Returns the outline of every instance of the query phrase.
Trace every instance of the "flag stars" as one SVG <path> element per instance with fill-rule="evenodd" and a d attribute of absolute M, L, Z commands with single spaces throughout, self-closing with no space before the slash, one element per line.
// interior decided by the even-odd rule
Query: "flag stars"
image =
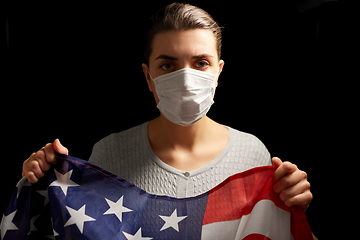
<path fill-rule="evenodd" d="M 47 189 L 45 190 L 37 190 L 36 192 L 43 196 L 44 197 L 45 197 L 44 203 L 44 207 L 48 202 L 49 204 L 49 200 L 48 191 Z"/>
<path fill-rule="evenodd" d="M 49 185 L 49 187 L 55 186 L 59 186 L 66 196 L 67 195 L 67 191 L 69 187 L 75 187 L 80 185 L 78 184 L 77 184 L 70 179 L 72 174 L 73 170 L 71 170 L 68 172 L 64 174 L 62 174 L 55 169 L 54 169 L 57 180 L 56 180 Z"/>
<path fill-rule="evenodd" d="M 123 233 L 125 236 L 127 240 L 150 240 L 154 238 L 144 237 L 142 237 L 141 230 L 141 228 L 139 228 L 139 230 L 134 234 L 136 235 L 132 235 L 123 231 Z"/>
<path fill-rule="evenodd" d="M 31 186 L 32 184 L 28 181 L 26 177 L 24 177 L 17 183 L 16 188 L 17 186 L 17 198 L 18 198 L 21 191 L 24 186 Z"/>
<path fill-rule="evenodd" d="M 10 230 L 18 230 L 18 227 L 12 222 L 15 215 L 17 211 L 16 209 L 15 211 L 8 215 L 7 216 L 3 215 L 1 223 L 1 239 L 4 239 L 4 237 L 7 231 Z"/>
<path fill-rule="evenodd" d="M 85 208 L 86 204 L 84 204 L 78 211 L 67 206 L 66 207 L 66 208 L 71 216 L 69 220 L 65 223 L 64 227 L 74 224 L 77 226 L 81 233 L 83 233 L 84 223 L 89 221 L 93 221 L 97 220 L 85 214 Z"/>
<path fill-rule="evenodd" d="M 179 232 L 179 228 L 178 223 L 187 217 L 188 216 L 184 216 L 178 217 L 177 214 L 177 209 L 175 209 L 171 215 L 172 216 L 163 216 L 159 215 L 159 217 L 163 219 L 165 222 L 165 223 L 160 230 L 161 231 L 165 230 L 166 229 L 171 227 L 177 231 L 178 232 Z"/>
<path fill-rule="evenodd" d="M 38 219 L 36 218 L 40 217 L 40 213 L 39 215 L 37 215 L 30 219 L 30 229 L 28 234 L 29 236 L 32 231 L 36 231 L 39 230 L 35 227 L 34 222 Z"/>
<path fill-rule="evenodd" d="M 105 199 L 107 203 L 110 207 L 103 215 L 111 214 L 115 214 L 120 221 L 121 223 L 122 221 L 122 214 L 126 212 L 131 212 L 132 210 L 123 206 L 123 197 L 125 196 L 121 196 L 121 198 L 116 202 L 114 202 L 106 198 Z"/>

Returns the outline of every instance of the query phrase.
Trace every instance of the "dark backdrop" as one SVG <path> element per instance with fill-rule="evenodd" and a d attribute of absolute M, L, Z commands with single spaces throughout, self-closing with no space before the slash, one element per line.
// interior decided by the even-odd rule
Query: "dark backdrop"
<path fill-rule="evenodd" d="M 294 163 L 308 173 L 314 199 L 307 212 L 308 219 L 315 235 L 324 240 L 333 235 L 339 221 L 334 221 L 334 210 L 338 209 L 344 190 L 341 182 L 335 179 L 343 169 L 342 143 L 346 141 L 345 132 L 349 110 L 344 107 L 344 86 L 347 79 L 344 75 L 351 32 L 349 26 L 350 20 L 342 3 L 330 2 L 300 13 L 294 1 L 227 1 L 210 3 L 206 1 L 190 2 L 205 9 L 224 27 L 222 57 L 226 63 L 216 93 L 215 102 L 208 115 L 218 122 L 255 135 L 264 142 L 272 155 Z M 71 155 L 85 159 L 89 157 L 94 143 L 113 132 L 118 132 L 152 119 L 159 114 L 152 96 L 147 87 L 141 66 L 143 59 L 141 43 L 144 39 L 147 20 L 152 13 L 164 5 L 164 1 L 156 3 L 152 1 L 127 3 L 123 0 L 121 4 L 91 3 L 6 3 L 6 33 L 4 38 L 6 69 L 2 87 L 3 131 L 3 158 L 1 163 L 2 201 L 6 202 L 21 175 L 22 162 L 33 152 L 57 138 L 69 149 Z M 6 206 L 2 202 L 0 215 Z M 336 77 L 341 72 L 342 78 Z"/>

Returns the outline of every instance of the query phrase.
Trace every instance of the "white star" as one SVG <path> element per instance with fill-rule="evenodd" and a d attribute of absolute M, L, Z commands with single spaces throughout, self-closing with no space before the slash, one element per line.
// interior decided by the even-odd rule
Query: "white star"
<path fill-rule="evenodd" d="M 56 186 L 62 187 L 61 188 L 64 193 L 66 197 L 67 194 L 67 191 L 68 187 L 73 187 L 78 186 L 80 185 L 75 183 L 70 179 L 73 170 L 71 170 L 68 172 L 64 174 L 59 173 L 56 169 L 54 169 L 55 171 L 56 176 L 57 180 L 56 180 L 49 185 L 49 187 Z"/>
<path fill-rule="evenodd" d="M 110 200 L 105 198 L 106 201 L 110 207 L 103 215 L 111 214 L 115 214 L 120 221 L 121 223 L 122 221 L 122 213 L 127 212 L 131 212 L 132 210 L 123 206 L 123 195 L 117 202 L 113 202 Z"/>
<path fill-rule="evenodd" d="M 24 177 L 17 183 L 16 188 L 17 186 L 17 199 L 21 191 L 22 187 L 27 186 L 31 186 L 32 184 L 28 181 L 26 177 Z"/>
<path fill-rule="evenodd" d="M 55 237 L 60 235 L 55 231 L 55 230 L 53 226 L 53 221 L 51 217 L 51 221 L 53 232 L 53 234 L 52 235 L 44 236 L 49 238 L 51 238 L 49 239 L 55 240 Z"/>
<path fill-rule="evenodd" d="M 7 216 L 3 215 L 2 220 L 0 225 L 1 233 L 1 239 L 4 239 L 4 237 L 7 231 L 10 230 L 18 230 L 18 228 L 12 221 L 17 211 L 16 209 L 15 211 L 8 215 Z"/>
<path fill-rule="evenodd" d="M 45 197 L 44 203 L 44 207 L 47 203 L 49 203 L 48 189 L 44 190 L 39 190 L 35 191 L 37 192 L 44 197 Z"/>
<path fill-rule="evenodd" d="M 31 235 L 29 234 L 33 231 L 35 231 L 39 230 L 35 227 L 34 223 L 36 220 L 40 215 L 40 214 L 35 216 L 31 219 L 30 220 L 30 229 L 28 234 L 26 235 Z"/>
<path fill-rule="evenodd" d="M 83 233 L 84 222 L 90 221 L 94 221 L 97 220 L 85 214 L 85 208 L 86 204 L 85 204 L 78 210 L 76 210 L 66 206 L 66 208 L 71 216 L 69 220 L 65 223 L 64 227 L 74 224 L 77 226 L 81 233 Z"/>
<path fill-rule="evenodd" d="M 48 235 L 43 237 L 48 238 L 52 240 L 56 240 L 54 235 Z"/>
<path fill-rule="evenodd" d="M 177 210 L 176 208 L 169 218 L 168 216 L 163 216 L 159 215 L 159 217 L 163 219 L 166 222 L 160 230 L 161 231 L 166 229 L 170 227 L 174 228 L 175 230 L 179 232 L 179 228 L 178 223 L 187 217 L 187 216 L 178 217 L 177 214 Z"/>
<path fill-rule="evenodd" d="M 131 240 L 150 240 L 154 238 L 142 237 L 141 230 L 141 228 L 139 228 L 139 230 L 134 234 L 136 235 L 133 235 L 126 233 L 123 231 L 124 236 L 125 234 L 126 239 Z"/>

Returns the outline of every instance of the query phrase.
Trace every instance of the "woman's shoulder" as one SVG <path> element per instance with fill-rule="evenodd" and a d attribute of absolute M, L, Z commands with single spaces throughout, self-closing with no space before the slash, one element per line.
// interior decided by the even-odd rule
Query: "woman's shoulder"
<path fill-rule="evenodd" d="M 136 141 L 143 137 L 143 136 L 145 132 L 146 135 L 148 122 L 146 122 L 141 124 L 117 133 L 113 133 L 105 137 L 95 144 L 103 143 L 101 144 L 114 144 L 118 145 L 120 143 L 127 143 L 131 142 Z"/>
<path fill-rule="evenodd" d="M 96 143 L 93 147 L 92 153 L 89 160 L 91 162 L 98 163 L 101 159 L 101 161 L 105 161 L 104 159 L 108 158 L 115 159 L 122 156 L 117 156 L 120 154 L 129 154 L 129 151 L 132 152 L 131 150 L 137 150 L 133 148 L 139 148 L 144 142 L 144 136 L 146 136 L 147 130 L 147 126 L 148 122 L 136 126 L 120 132 L 110 134 L 102 139 Z"/>
<path fill-rule="evenodd" d="M 147 128 L 148 122 L 144 122 L 146 123 L 143 123 L 134 127 L 132 127 L 123 131 L 115 133 L 113 133 L 105 137 L 99 141 L 109 142 L 127 140 L 137 138 L 138 138 L 147 132 Z"/>
<path fill-rule="evenodd" d="M 259 138 L 258 138 L 254 135 L 250 133 L 245 132 L 229 127 L 228 128 L 231 134 L 231 137 L 234 137 L 234 139 L 237 143 L 241 144 L 252 145 L 264 145 Z"/>
<path fill-rule="evenodd" d="M 236 155 L 252 159 L 260 165 L 271 165 L 271 157 L 269 152 L 264 143 L 257 137 L 253 134 L 234 129 L 235 128 L 228 127 L 231 134 L 232 144 L 231 151 Z"/>

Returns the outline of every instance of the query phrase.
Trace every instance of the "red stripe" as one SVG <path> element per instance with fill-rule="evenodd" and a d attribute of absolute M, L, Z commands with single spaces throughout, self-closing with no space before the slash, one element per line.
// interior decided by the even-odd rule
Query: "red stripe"
<path fill-rule="evenodd" d="M 240 219 L 243 215 L 247 215 L 250 213 L 257 202 L 264 199 L 268 199 L 273 201 L 277 207 L 289 212 L 289 209 L 273 190 L 272 176 L 277 166 L 265 166 L 252 169 L 232 176 L 228 178 L 218 186 L 211 190 L 209 195 L 206 209 L 203 221 L 203 225 L 218 222 L 235 220 Z"/>
<path fill-rule="evenodd" d="M 271 239 L 263 235 L 259 234 L 251 234 L 242 239 L 243 240 L 271 240 Z"/>
<path fill-rule="evenodd" d="M 300 239 L 306 239 L 313 240 L 312 232 L 310 226 L 308 222 L 305 214 L 302 208 L 298 206 L 296 207 L 292 207 L 291 210 L 291 232 L 294 237 L 295 240 Z M 302 237 L 297 237 L 300 236 Z"/>

